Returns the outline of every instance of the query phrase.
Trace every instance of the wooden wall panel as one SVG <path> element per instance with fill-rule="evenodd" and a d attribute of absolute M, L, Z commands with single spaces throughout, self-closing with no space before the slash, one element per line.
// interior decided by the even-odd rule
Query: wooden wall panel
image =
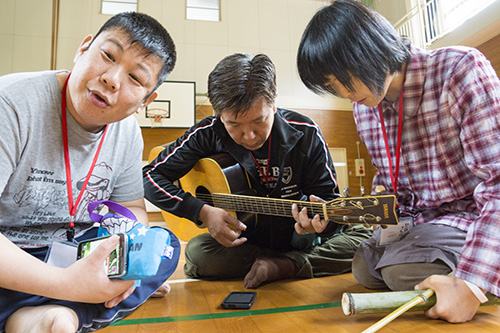
<path fill-rule="evenodd" d="M 358 137 L 353 117 L 351 111 L 319 110 L 315 110 L 295 109 L 300 112 L 312 118 L 321 128 L 327 142 L 330 147 L 345 147 L 347 154 L 347 160 L 349 175 L 349 185 L 354 196 L 360 194 L 360 178 L 355 176 L 355 171 L 354 160 L 358 157 L 356 141 L 360 141 L 360 152 L 361 158 L 365 159 L 366 176 L 362 178 L 362 183 L 367 193 L 371 192 L 371 181 L 376 170 L 371 164 L 369 156 L 365 146 Z M 145 143 L 144 156 L 146 160 L 150 150 L 154 147 L 158 145 L 173 141 L 184 133 L 185 129 L 142 128 Z M 500 76 L 500 34 L 477 47 L 489 59 L 499 76 Z M 207 116 L 212 114 L 211 106 L 198 106 L 195 119 L 199 120 Z"/>
<path fill-rule="evenodd" d="M 491 63 L 497 74 L 500 78 L 500 34 L 494 37 L 480 45 L 476 48 L 479 50 L 486 56 Z"/>
<path fill-rule="evenodd" d="M 360 177 L 355 177 L 355 159 L 358 158 L 357 143 L 359 141 L 360 157 L 365 160 L 366 176 L 361 177 L 361 183 L 365 188 L 365 193 L 371 193 L 371 188 L 372 180 L 376 170 L 372 165 L 366 147 L 361 141 L 357 133 L 352 111 L 320 110 L 314 110 L 294 109 L 297 111 L 312 118 L 318 125 L 321 129 L 329 147 L 333 147 L 346 148 L 349 185 L 351 191 L 351 195 L 360 195 Z"/>
<path fill-rule="evenodd" d="M 356 142 L 360 141 L 360 156 L 365 159 L 366 176 L 361 178 L 367 194 L 371 192 L 371 181 L 375 172 L 375 168 L 371 164 L 366 148 L 358 137 L 353 117 L 351 111 L 315 110 L 296 109 L 295 110 L 312 118 L 320 127 L 329 147 L 335 147 L 346 148 L 347 160 L 349 174 L 349 185 L 352 195 L 360 195 L 360 178 L 355 176 L 355 170 L 354 161 L 357 157 L 357 146 Z M 154 147 L 169 142 L 173 141 L 183 134 L 185 129 L 144 128 L 142 130 L 145 145 L 143 159 L 147 160 L 150 150 Z M 212 114 L 211 110 L 211 106 L 199 106 L 196 115 L 196 119 L 200 120 L 205 117 Z"/>

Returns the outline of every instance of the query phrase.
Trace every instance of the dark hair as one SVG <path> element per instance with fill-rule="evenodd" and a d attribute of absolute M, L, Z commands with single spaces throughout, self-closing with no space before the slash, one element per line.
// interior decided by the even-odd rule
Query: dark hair
<path fill-rule="evenodd" d="M 129 41 L 131 45 L 137 43 L 142 48 L 147 51 L 147 56 L 152 54 L 158 56 L 162 60 L 163 65 L 158 75 L 158 82 L 148 97 L 160 86 L 173 69 L 176 61 L 176 54 L 175 45 L 171 37 L 165 28 L 155 19 L 143 13 L 131 12 L 125 12 L 114 15 L 100 28 L 95 37 L 106 31 L 114 29 L 125 32 L 129 35 Z"/>
<path fill-rule="evenodd" d="M 358 1 L 350 0 L 336 0 L 331 4 L 319 10 L 313 17 L 306 28 L 300 43 L 297 58 L 298 71 L 301 79 L 307 88 L 316 93 L 326 92 L 337 95 L 333 88 L 324 85 L 328 81 L 327 76 L 332 75 L 349 91 L 353 91 L 353 78 L 359 79 L 364 84 L 374 93 L 380 96 L 382 92 L 387 75 L 402 70 L 402 65 L 410 59 L 409 44 L 382 15 L 368 8 Z"/>
<path fill-rule="evenodd" d="M 208 96 L 213 107 L 217 115 L 229 110 L 236 116 L 241 112 L 246 112 L 259 97 L 263 97 L 269 105 L 273 105 L 276 97 L 276 74 L 274 65 L 267 55 L 259 54 L 253 57 L 248 54 L 237 53 L 226 57 L 216 65 L 213 71 L 209 74 L 208 83 Z"/>

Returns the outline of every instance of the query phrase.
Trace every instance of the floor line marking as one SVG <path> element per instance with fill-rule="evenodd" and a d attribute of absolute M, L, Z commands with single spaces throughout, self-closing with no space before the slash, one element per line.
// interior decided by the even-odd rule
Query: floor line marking
<path fill-rule="evenodd" d="M 303 311 L 332 308 L 341 306 L 341 302 L 332 302 L 328 303 L 324 303 L 307 305 L 287 307 L 274 308 L 254 310 L 230 310 L 226 312 L 193 315 L 173 316 L 135 319 L 124 319 L 109 325 L 112 326 L 124 326 L 129 325 L 150 324 L 174 322 L 192 321 L 212 319 L 230 318 L 257 315 L 263 315 L 281 313 Z"/>

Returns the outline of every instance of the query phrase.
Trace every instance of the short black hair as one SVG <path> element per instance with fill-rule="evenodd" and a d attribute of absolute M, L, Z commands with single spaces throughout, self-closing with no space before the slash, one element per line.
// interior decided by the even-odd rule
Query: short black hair
<path fill-rule="evenodd" d="M 305 29 L 298 49 L 297 62 L 299 76 L 308 89 L 316 93 L 329 93 L 338 95 L 330 86 L 326 86 L 327 76 L 332 75 L 349 91 L 353 91 L 353 78 L 358 79 L 374 93 L 380 96 L 382 92 L 387 75 L 402 70 L 402 65 L 410 59 L 409 43 L 407 39 L 398 34 L 394 27 L 383 16 L 359 2 L 354 0 L 337 0 L 319 10 L 313 17 Z"/>
<path fill-rule="evenodd" d="M 213 71 L 209 74 L 208 83 L 208 96 L 213 108 L 218 116 L 224 111 L 230 111 L 234 113 L 235 117 L 241 112 L 245 113 L 254 104 L 258 98 L 263 97 L 269 105 L 273 105 L 276 97 L 276 75 L 275 66 L 267 55 L 259 54 L 253 56 L 249 54 L 236 53 L 226 57 L 217 64 Z"/>
<path fill-rule="evenodd" d="M 156 20 L 147 14 L 135 12 L 124 12 L 115 15 L 108 20 L 100 29 L 96 34 L 94 39 L 102 33 L 114 29 L 124 32 L 129 35 L 129 41 L 131 45 L 136 43 L 146 50 L 148 55 L 152 54 L 158 56 L 163 61 L 163 66 L 158 74 L 157 83 L 151 94 L 161 85 L 174 68 L 176 60 L 176 50 L 175 45 L 171 37 L 165 28 Z"/>

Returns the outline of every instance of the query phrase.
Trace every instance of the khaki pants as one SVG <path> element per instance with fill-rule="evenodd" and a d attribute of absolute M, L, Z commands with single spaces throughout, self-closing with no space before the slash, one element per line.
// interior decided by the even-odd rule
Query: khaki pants
<path fill-rule="evenodd" d="M 221 279 L 242 278 L 248 273 L 256 258 L 270 256 L 282 256 L 287 257 L 297 262 L 300 268 L 296 278 L 309 278 L 340 274 L 350 272 L 353 257 L 360 243 L 371 236 L 372 231 L 359 224 L 348 228 L 343 232 L 308 250 L 302 251 L 278 252 L 256 246 L 252 244 L 246 243 L 236 247 L 226 248 L 213 239 L 209 233 L 199 235 L 189 241 L 186 247 L 186 263 L 184 267 L 185 275 L 190 278 L 213 279 Z"/>

